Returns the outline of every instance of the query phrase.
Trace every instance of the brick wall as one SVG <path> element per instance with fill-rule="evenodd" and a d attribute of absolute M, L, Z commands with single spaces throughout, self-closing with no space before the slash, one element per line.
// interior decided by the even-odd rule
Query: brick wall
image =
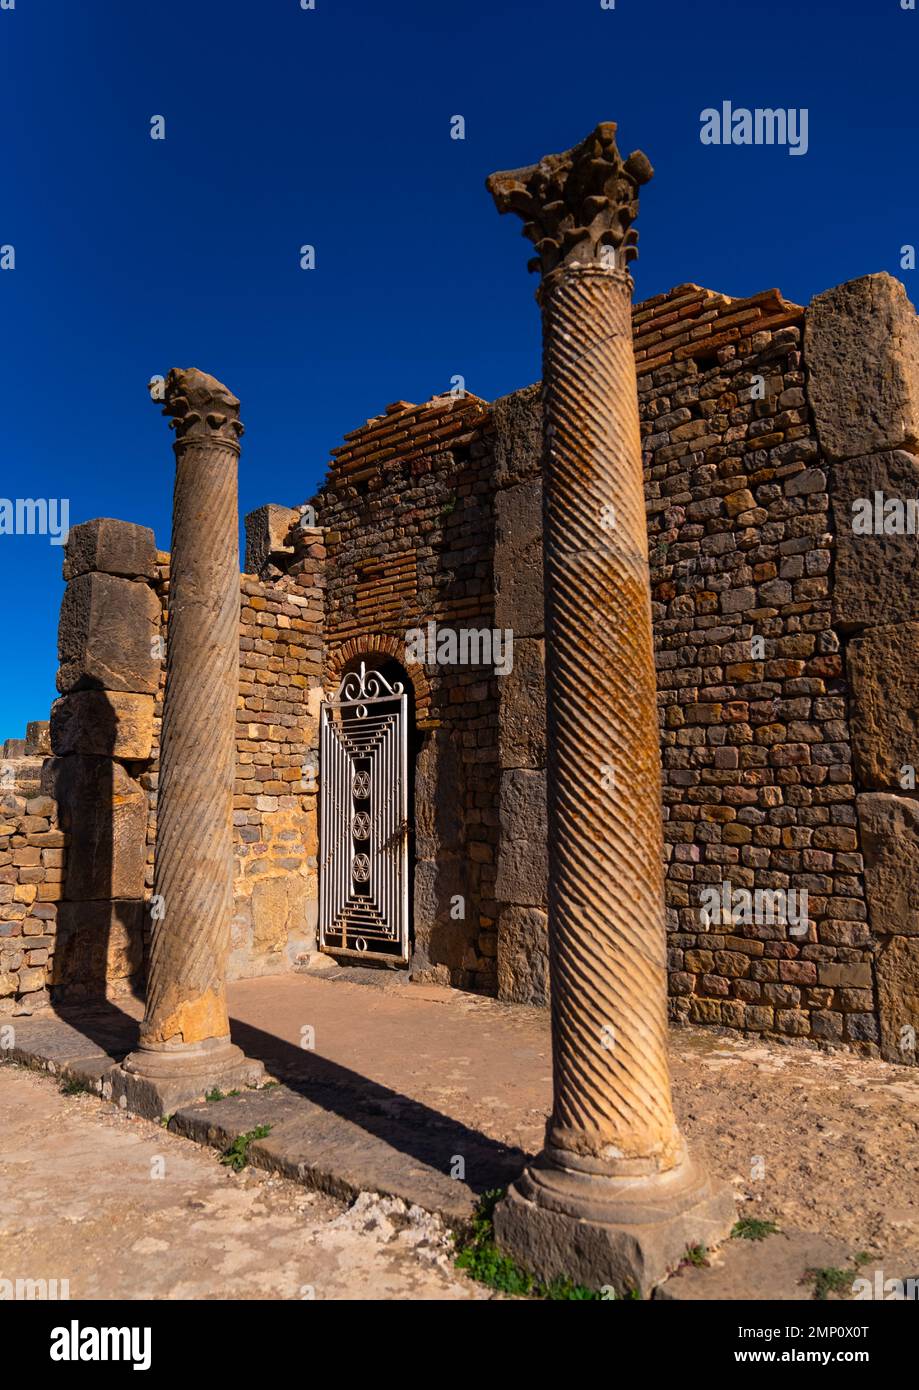
<path fill-rule="evenodd" d="M 869 932 L 857 833 L 845 683 L 839 640 L 832 626 L 830 575 L 834 542 L 824 464 L 805 396 L 801 338 L 805 313 L 773 292 L 733 304 L 689 285 L 638 308 L 635 321 L 652 567 L 652 590 L 661 710 L 672 1015 L 692 1021 L 860 1045 L 877 1042 Z M 807 913 L 800 923 L 751 921 L 735 890 L 807 894 Z M 730 911 L 702 917 L 699 900 L 705 887 L 730 884 Z"/>
<path fill-rule="evenodd" d="M 328 480 L 313 502 L 327 547 L 324 687 L 331 694 L 349 664 L 363 654 L 393 655 L 405 664 L 405 633 L 414 628 L 491 629 L 494 623 L 492 458 L 481 430 L 489 415 L 485 403 L 470 395 L 437 397 L 421 406 L 399 401 L 352 433 L 334 454 Z M 495 675 L 481 666 L 432 664 L 408 665 L 416 716 L 413 910 L 415 939 L 413 969 L 416 978 L 493 992 L 496 972 L 497 692 Z"/>

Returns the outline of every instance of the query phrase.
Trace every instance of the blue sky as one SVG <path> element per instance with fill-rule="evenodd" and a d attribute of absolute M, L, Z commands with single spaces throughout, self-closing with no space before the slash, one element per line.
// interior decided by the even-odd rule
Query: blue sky
<path fill-rule="evenodd" d="M 3 149 L 0 245 L 15 246 L 15 269 L 0 272 L 0 497 L 69 497 L 71 523 L 104 514 L 152 525 L 161 547 L 169 545 L 172 456 L 167 425 L 146 395 L 145 382 L 173 365 L 201 367 L 225 381 L 242 399 L 241 514 L 267 501 L 296 504 L 312 494 L 341 435 L 396 399 L 424 400 L 461 373 L 469 390 L 491 399 L 539 376 L 539 323 L 518 219 L 498 217 L 482 184 L 487 174 L 571 146 L 602 120 L 618 120 L 622 152 L 641 147 L 655 165 L 656 179 L 643 191 L 635 294 L 641 299 L 688 280 L 740 297 L 774 285 L 800 303 L 832 284 L 882 268 L 902 276 L 915 303 L 919 272 L 900 269 L 900 246 L 919 243 L 916 86 L 919 16 L 896 0 L 620 0 L 608 11 L 597 0 L 427 0 L 318 0 L 312 12 L 293 0 L 19 0 L 0 12 L 0 115 Z M 0 694 L 0 736 L 19 736 L 27 719 L 46 717 L 53 695 L 62 552 L 43 536 L 0 536 L 0 584 L 6 655 Z M 702 146 L 699 113 L 728 100 L 736 106 L 809 109 L 809 150 L 802 158 L 780 148 Z M 299 269 L 299 247 L 316 246 L 316 270 Z M 151 117 L 165 116 L 166 140 L 150 140 Z M 450 139 L 451 116 L 465 117 L 466 140 Z"/>

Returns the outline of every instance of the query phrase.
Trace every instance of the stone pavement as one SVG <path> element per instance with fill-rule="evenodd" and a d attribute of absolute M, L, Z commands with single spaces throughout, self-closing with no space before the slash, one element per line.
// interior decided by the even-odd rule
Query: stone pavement
<path fill-rule="evenodd" d="M 4 1065 L 0 1069 L 0 1280 L 46 1281 L 49 1296 L 85 1299 L 455 1300 L 488 1298 L 489 1294 L 453 1268 L 451 1244 L 440 1219 L 388 1199 L 366 1195 L 346 1211 L 338 1201 L 252 1167 L 235 1174 L 216 1157 L 151 1122 L 85 1095 L 64 1095 L 52 1078 Z M 12 1349 L 28 1356 L 20 1333 Z"/>
<path fill-rule="evenodd" d="M 411 985 L 392 972 L 334 969 L 321 975 L 274 975 L 229 986 L 233 1038 L 282 1084 L 183 1109 L 170 1120 L 170 1129 L 220 1148 L 259 1125 L 271 1125 L 269 1136 L 250 1144 L 250 1162 L 343 1200 L 371 1191 L 403 1199 L 460 1225 L 484 1190 L 504 1185 L 539 1146 L 550 1097 L 550 1050 L 546 1013 L 442 988 Z M 686 1269 L 660 1292 L 668 1297 L 808 1297 L 799 1281 L 808 1265 L 844 1268 L 863 1250 L 889 1278 L 915 1277 L 919 1270 L 919 1074 L 916 1070 L 805 1047 L 784 1046 L 692 1028 L 671 1034 L 671 1060 L 678 1120 L 698 1157 L 734 1185 L 740 1215 L 777 1222 L 783 1235 L 762 1242 L 732 1241 L 702 1269 Z M 14 1059 L 69 1074 L 93 1087 L 133 1044 L 141 1005 L 120 1003 L 77 1020 L 46 1013 L 15 1019 Z"/>

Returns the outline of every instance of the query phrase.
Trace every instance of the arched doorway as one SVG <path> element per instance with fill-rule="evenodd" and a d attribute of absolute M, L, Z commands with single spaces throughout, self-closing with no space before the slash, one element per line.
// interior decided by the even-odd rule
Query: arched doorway
<path fill-rule="evenodd" d="M 410 756 L 413 726 L 412 687 L 404 668 L 393 658 L 378 654 L 352 660 L 333 696 L 322 703 L 320 723 L 319 949 L 338 957 L 406 966 L 410 955 L 410 811 L 412 794 Z"/>

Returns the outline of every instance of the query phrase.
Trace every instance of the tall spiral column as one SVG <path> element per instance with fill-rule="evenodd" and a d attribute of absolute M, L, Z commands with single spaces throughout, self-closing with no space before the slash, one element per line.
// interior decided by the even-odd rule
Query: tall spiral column
<path fill-rule="evenodd" d="M 572 150 L 525 169 L 492 175 L 487 184 L 500 211 L 518 211 L 539 254 L 529 265 L 543 274 L 539 295 L 543 317 L 544 529 L 547 677 L 549 853 L 549 940 L 552 1001 L 553 1103 L 543 1152 L 519 1179 L 495 1214 L 499 1242 L 537 1274 L 648 1291 L 678 1262 L 688 1244 L 711 1244 L 727 1235 L 734 1217 L 733 1200 L 690 1162 L 673 1114 L 667 1049 L 665 925 L 659 744 L 643 480 L 631 318 L 632 281 L 625 264 L 635 252 L 638 189 L 653 173 L 642 153 L 622 160 L 609 122 Z"/>
<path fill-rule="evenodd" d="M 233 907 L 233 795 L 236 761 L 236 714 L 239 680 L 239 585 L 237 472 L 240 443 L 239 402 L 219 381 L 195 369 L 173 369 L 166 380 L 164 414 L 173 417 L 176 462 L 167 646 L 167 669 L 161 737 L 154 878 L 153 931 L 145 1015 L 138 1050 L 124 1062 L 129 1099 L 147 1096 L 155 1113 L 222 1084 L 257 1081 L 262 1069 L 230 1043 L 226 998 L 226 972 Z"/>

